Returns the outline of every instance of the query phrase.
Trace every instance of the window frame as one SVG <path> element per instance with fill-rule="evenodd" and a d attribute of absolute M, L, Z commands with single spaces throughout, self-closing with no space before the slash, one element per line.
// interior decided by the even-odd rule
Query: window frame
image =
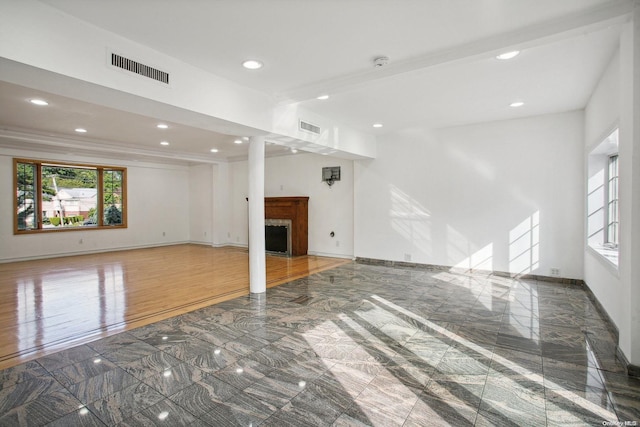
<path fill-rule="evenodd" d="M 605 261 L 605 266 L 613 268 L 614 274 L 618 274 L 619 265 L 620 195 L 619 191 L 620 175 L 620 156 L 619 152 L 620 136 L 620 127 L 617 122 L 599 139 L 598 143 L 589 147 L 586 157 L 586 189 L 585 212 L 586 216 L 585 231 L 585 245 L 587 249 L 598 255 L 598 259 Z M 610 199 L 616 195 L 612 193 L 611 168 L 612 158 L 617 159 L 617 178 L 615 182 L 618 193 L 617 202 L 617 222 L 614 221 L 618 231 L 618 241 L 614 243 L 615 231 L 609 229 L 611 213 Z"/>
<path fill-rule="evenodd" d="M 619 227 L 620 223 L 619 216 L 619 156 L 617 152 L 608 156 L 607 165 L 607 171 L 606 204 L 607 208 L 604 213 L 605 219 L 605 229 L 604 244 L 608 245 L 612 248 L 617 249 L 619 244 Z M 616 171 L 611 171 L 613 167 Z"/>
<path fill-rule="evenodd" d="M 13 221 L 14 235 L 55 232 L 118 229 L 128 228 L 127 216 L 127 168 L 120 166 L 74 163 L 52 160 L 39 160 L 23 158 L 13 158 Z M 74 227 L 64 227 L 44 228 L 42 209 L 43 204 L 42 171 L 43 166 L 50 167 L 75 168 L 95 170 L 97 174 L 96 214 L 98 223 L 94 225 L 90 225 Z M 34 201 L 35 209 L 35 228 L 29 229 L 19 229 L 18 209 L 19 204 L 18 164 L 29 164 L 35 166 L 33 192 L 36 197 Z M 119 171 L 122 177 L 121 192 L 121 207 L 122 223 L 109 225 L 104 223 L 105 207 L 104 200 L 105 192 L 103 179 L 105 171 Z"/>

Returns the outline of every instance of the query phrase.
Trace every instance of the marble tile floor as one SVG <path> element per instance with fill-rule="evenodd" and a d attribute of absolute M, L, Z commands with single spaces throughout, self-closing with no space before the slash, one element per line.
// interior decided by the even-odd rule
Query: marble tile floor
<path fill-rule="evenodd" d="M 0 372 L 0 426 L 292 426 L 536 426 L 635 425 L 640 422 L 640 380 L 628 377 L 616 356 L 612 334 L 580 286 L 475 274 L 462 274 L 352 263 L 269 289 L 263 298 L 242 297 L 53 354 Z"/>

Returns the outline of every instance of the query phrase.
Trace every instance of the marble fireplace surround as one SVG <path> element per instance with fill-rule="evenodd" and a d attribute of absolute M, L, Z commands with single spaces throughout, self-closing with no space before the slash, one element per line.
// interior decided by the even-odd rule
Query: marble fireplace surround
<path fill-rule="evenodd" d="M 286 228 L 286 255 L 290 257 L 292 249 L 291 230 L 291 225 L 292 221 L 289 219 L 265 219 L 265 228 L 270 227 L 284 227 Z M 266 233 L 266 240 L 265 244 L 267 252 L 272 253 L 285 253 L 285 252 L 275 251 L 269 248 L 269 233 Z"/>

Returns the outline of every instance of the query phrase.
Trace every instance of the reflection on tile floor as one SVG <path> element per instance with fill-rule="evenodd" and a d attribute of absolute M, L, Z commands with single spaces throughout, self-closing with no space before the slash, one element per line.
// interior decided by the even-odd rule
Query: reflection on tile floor
<path fill-rule="evenodd" d="M 135 426 L 163 425 L 178 426 L 422 426 L 445 425 L 512 426 L 601 425 L 605 422 L 640 422 L 640 380 L 628 377 L 615 355 L 614 341 L 602 319 L 580 286 L 494 277 L 352 263 L 268 290 L 265 298 L 240 298 L 54 354 L 0 372 L 0 426 L 95 426 L 112 425 Z"/>

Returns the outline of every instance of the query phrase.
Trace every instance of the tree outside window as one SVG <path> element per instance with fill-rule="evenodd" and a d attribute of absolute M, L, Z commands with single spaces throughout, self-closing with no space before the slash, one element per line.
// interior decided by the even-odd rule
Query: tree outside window
<path fill-rule="evenodd" d="M 16 192 L 15 205 L 15 234 L 29 232 L 114 227 L 126 227 L 126 179 L 126 168 L 88 165 L 55 163 L 21 159 L 14 159 L 14 176 Z"/>

